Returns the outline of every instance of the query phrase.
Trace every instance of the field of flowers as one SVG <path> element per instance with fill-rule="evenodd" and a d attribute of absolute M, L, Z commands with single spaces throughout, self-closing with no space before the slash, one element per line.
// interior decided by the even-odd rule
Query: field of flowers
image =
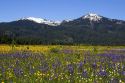
<path fill-rule="evenodd" d="M 114 47 L 106 46 L 58 46 L 60 45 L 54 46 L 16 46 L 0 45 L 0 83 L 125 83 L 125 47 L 121 46 Z"/>

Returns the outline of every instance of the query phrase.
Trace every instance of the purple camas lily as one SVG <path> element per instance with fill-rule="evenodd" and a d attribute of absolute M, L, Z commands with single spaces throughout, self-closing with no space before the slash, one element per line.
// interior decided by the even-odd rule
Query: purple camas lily
<path fill-rule="evenodd" d="M 122 75 L 125 76 L 125 71 L 122 71 Z"/>
<path fill-rule="evenodd" d="M 89 77 L 88 76 L 88 74 L 87 70 L 83 70 L 82 75 L 81 76 L 85 78 Z"/>
<path fill-rule="evenodd" d="M 99 76 L 104 77 L 108 75 L 106 71 L 105 70 L 101 70 L 98 72 Z"/>
<path fill-rule="evenodd" d="M 59 59 L 55 59 L 55 60 L 52 65 L 52 68 L 55 69 L 61 66 L 61 61 Z"/>
<path fill-rule="evenodd" d="M 38 80 L 41 79 L 47 82 L 48 82 L 48 79 L 54 82 L 54 80 L 58 80 L 55 82 L 60 82 L 60 80 L 64 80 L 66 82 L 65 80 L 68 80 L 72 83 L 75 80 L 81 80 L 80 83 L 84 80 L 89 82 L 92 78 L 93 79 L 98 82 L 100 78 L 102 81 L 105 80 L 109 83 L 119 83 L 120 80 L 124 81 L 125 73 L 125 68 L 124 64 L 125 60 L 125 54 L 120 54 L 106 53 L 94 55 L 93 54 L 93 57 L 91 53 L 87 55 L 87 54 L 82 57 L 84 58 L 79 58 L 79 59 L 75 57 L 78 53 L 73 51 L 74 52 L 66 51 L 66 54 L 62 53 L 63 56 L 60 56 L 61 54 L 59 56 L 55 56 L 52 54 L 53 56 L 46 56 L 40 53 L 33 53 L 31 54 L 26 52 L 22 53 L 20 52 L 4 54 L 0 54 L 0 81 L 2 76 L 2 79 L 9 79 L 5 76 L 7 76 L 9 72 L 9 75 L 14 74 L 15 78 L 16 79 L 21 77 L 22 79 L 22 76 L 25 81 L 25 76 L 26 78 L 27 76 L 26 80 L 29 79 L 38 78 Z M 43 75 L 46 77 L 41 78 L 41 75 Z M 90 80 L 87 79 L 90 78 Z M 38 75 L 39 77 L 36 76 Z M 51 55 L 51 53 L 49 54 Z M 37 77 L 34 77 L 35 76 Z"/>
<path fill-rule="evenodd" d="M 83 62 L 80 62 L 78 65 L 78 71 L 79 73 L 82 72 L 83 68 Z"/>
<path fill-rule="evenodd" d="M 15 75 L 15 76 L 19 77 L 23 75 L 24 71 L 23 73 L 23 69 L 19 68 L 14 68 L 13 71 Z"/>
<path fill-rule="evenodd" d="M 64 54 L 72 54 L 73 52 L 73 50 L 69 49 L 65 49 L 63 50 L 62 50 Z"/>
<path fill-rule="evenodd" d="M 0 66 L 0 71 L 3 75 L 5 73 L 6 69 L 2 66 Z"/>
<path fill-rule="evenodd" d="M 97 64 L 95 62 L 92 64 L 92 68 L 95 69 L 97 68 Z"/>
<path fill-rule="evenodd" d="M 73 74 L 74 73 L 74 69 L 72 64 L 70 64 L 66 67 L 68 67 L 68 70 L 69 74 Z"/>

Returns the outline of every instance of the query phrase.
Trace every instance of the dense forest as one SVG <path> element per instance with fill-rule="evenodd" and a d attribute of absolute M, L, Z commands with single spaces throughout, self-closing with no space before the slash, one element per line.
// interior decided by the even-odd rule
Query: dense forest
<path fill-rule="evenodd" d="M 9 22 L 6 22 L 0 23 L 0 44 L 9 44 L 13 43 L 18 44 L 53 44 L 70 45 L 71 44 L 75 45 L 79 44 L 90 45 L 125 45 L 125 21 L 113 19 L 109 19 L 105 17 L 104 17 L 99 21 L 91 21 L 88 19 L 83 19 L 81 16 L 80 18 L 70 21 L 63 21 L 60 25 L 56 26 L 52 26 L 45 24 L 41 24 L 28 20 L 21 20 Z"/>

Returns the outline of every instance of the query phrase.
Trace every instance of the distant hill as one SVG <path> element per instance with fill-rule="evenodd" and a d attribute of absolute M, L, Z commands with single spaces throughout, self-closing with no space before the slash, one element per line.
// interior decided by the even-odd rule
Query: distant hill
<path fill-rule="evenodd" d="M 52 21 L 44 19 L 31 17 L 27 18 L 23 18 L 16 21 L 8 22 L 4 22 L 0 23 L 0 44 L 9 44 L 13 42 L 11 41 L 15 41 L 18 44 L 77 44 L 96 45 L 125 45 L 125 21 L 121 20 L 107 18 L 96 14 L 90 13 L 88 14 L 76 19 L 67 21 L 65 20 L 61 22 L 56 21 Z"/>

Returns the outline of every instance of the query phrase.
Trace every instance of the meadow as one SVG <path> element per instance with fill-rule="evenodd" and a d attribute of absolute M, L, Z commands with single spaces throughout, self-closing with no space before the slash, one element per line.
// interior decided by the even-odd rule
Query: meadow
<path fill-rule="evenodd" d="M 58 45 L 19 45 L 15 46 L 9 45 L 0 45 L 0 82 L 3 83 L 125 83 L 125 47 L 123 46 L 86 46 L 82 45 L 76 46 L 72 46 L 64 45 L 66 46 Z"/>

